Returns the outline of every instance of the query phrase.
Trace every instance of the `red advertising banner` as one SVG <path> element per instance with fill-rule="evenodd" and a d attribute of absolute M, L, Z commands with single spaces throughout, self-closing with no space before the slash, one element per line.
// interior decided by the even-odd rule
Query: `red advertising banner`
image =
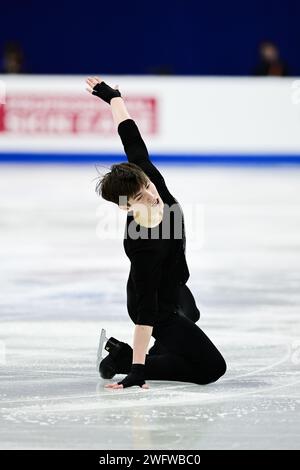
<path fill-rule="evenodd" d="M 13 96 L 7 96 L 5 105 L 0 105 L 0 133 L 35 135 L 41 134 L 48 135 L 93 134 L 110 136 L 116 133 L 109 106 L 100 100 L 90 96 L 82 97 L 75 95 L 61 95 L 17 94 Z M 158 129 L 157 99 L 153 97 L 133 97 L 126 98 L 126 105 L 131 115 L 139 124 L 141 131 L 145 134 L 156 134 Z"/>

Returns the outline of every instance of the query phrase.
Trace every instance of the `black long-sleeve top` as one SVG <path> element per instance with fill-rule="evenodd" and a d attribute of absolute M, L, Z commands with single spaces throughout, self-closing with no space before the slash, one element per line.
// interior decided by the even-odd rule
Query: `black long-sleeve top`
<path fill-rule="evenodd" d="M 175 210 L 180 211 L 182 223 L 182 235 L 178 239 L 178 232 L 174 237 L 174 221 L 173 212 L 164 211 L 162 222 L 158 226 L 151 228 L 142 227 L 135 222 L 132 212 L 128 212 L 123 244 L 126 254 L 131 262 L 130 276 L 135 289 L 137 310 L 135 324 L 154 326 L 159 318 L 160 321 L 166 316 L 173 312 L 177 304 L 178 284 L 185 284 L 189 277 L 189 272 L 185 256 L 185 235 L 183 214 L 179 203 L 170 193 L 161 174 L 150 160 L 146 146 L 135 123 L 131 118 L 119 123 L 118 130 L 121 139 L 129 162 L 134 163 L 139 166 L 154 184 L 163 202 Z M 162 237 L 166 227 L 170 227 L 170 237 Z"/>

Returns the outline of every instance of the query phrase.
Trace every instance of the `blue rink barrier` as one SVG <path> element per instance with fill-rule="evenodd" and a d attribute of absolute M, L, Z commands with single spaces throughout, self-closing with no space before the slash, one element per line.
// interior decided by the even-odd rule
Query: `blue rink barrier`
<path fill-rule="evenodd" d="M 300 165 L 300 155 L 287 155 L 247 154 L 236 155 L 218 154 L 184 155 L 186 154 L 172 155 L 153 154 L 149 156 L 153 162 L 160 164 L 185 165 L 185 164 L 192 165 L 253 165 L 257 166 L 264 165 Z M 0 163 L 4 163 L 53 164 L 86 164 L 109 163 L 116 163 L 126 161 L 126 157 L 122 154 L 108 154 L 50 153 L 27 153 L 0 153 Z"/>

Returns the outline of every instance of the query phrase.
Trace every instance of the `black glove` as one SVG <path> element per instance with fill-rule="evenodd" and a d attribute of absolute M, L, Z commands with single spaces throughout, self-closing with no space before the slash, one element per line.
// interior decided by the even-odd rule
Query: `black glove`
<path fill-rule="evenodd" d="M 132 386 L 137 385 L 141 387 L 145 384 L 144 375 L 145 364 L 132 364 L 132 367 L 130 373 L 120 382 L 118 382 L 118 385 L 122 384 L 124 389 L 125 388 Z"/>
<path fill-rule="evenodd" d="M 94 87 L 92 93 L 94 95 L 100 98 L 109 104 L 110 104 L 111 99 L 115 97 L 121 97 L 121 94 L 119 90 L 111 88 L 111 87 L 104 82 L 102 81 L 101 83 L 97 83 Z"/>

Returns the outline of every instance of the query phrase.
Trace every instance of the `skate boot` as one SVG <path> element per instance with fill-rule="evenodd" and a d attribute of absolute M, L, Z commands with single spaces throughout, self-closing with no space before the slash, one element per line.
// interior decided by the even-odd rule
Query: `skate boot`
<path fill-rule="evenodd" d="M 98 369 L 101 377 L 105 379 L 111 379 L 114 375 L 118 373 L 122 374 L 123 373 L 128 374 L 131 368 L 133 352 L 131 347 L 127 344 L 116 339 L 112 337 L 107 340 L 105 330 L 103 334 L 101 332 L 99 347 L 98 352 L 100 348 L 100 344 L 102 341 L 101 352 L 105 340 L 107 341 L 105 345 L 104 350 L 108 352 L 108 356 L 104 357 L 104 352 L 99 354 L 100 359 Z"/>

